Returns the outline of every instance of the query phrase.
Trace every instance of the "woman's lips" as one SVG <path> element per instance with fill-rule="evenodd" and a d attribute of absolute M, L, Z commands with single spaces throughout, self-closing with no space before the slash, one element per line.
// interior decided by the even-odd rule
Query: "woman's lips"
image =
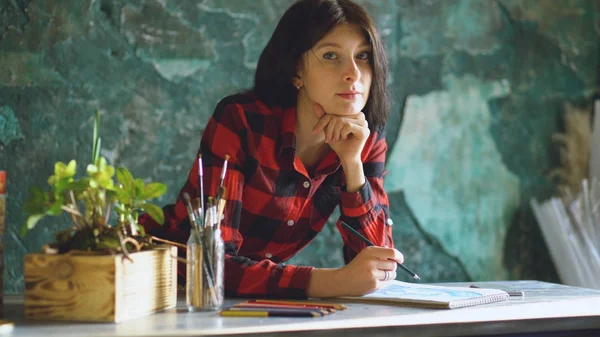
<path fill-rule="evenodd" d="M 337 95 L 344 99 L 349 100 L 355 100 L 359 98 L 360 98 L 361 94 L 359 93 L 338 93 Z"/>

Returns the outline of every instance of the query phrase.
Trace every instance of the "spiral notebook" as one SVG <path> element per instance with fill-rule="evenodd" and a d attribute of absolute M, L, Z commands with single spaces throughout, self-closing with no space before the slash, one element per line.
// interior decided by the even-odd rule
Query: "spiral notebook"
<path fill-rule="evenodd" d="M 451 309 L 472 306 L 504 301 L 509 298 L 509 294 L 503 290 L 494 289 L 439 286 L 425 284 L 419 284 L 396 281 L 389 281 L 386 285 L 374 292 L 363 296 L 353 297 L 341 297 L 341 299 L 371 303 L 394 304 L 400 305 L 433 308 L 442 308 Z"/>

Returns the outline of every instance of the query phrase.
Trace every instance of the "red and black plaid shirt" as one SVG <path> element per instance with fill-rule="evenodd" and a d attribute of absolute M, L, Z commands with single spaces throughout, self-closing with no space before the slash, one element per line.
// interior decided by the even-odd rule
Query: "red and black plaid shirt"
<path fill-rule="evenodd" d="M 388 224 L 389 205 L 382 181 L 387 144 L 382 132 L 372 132 L 362 152 L 366 182 L 359 191 L 351 193 L 345 191 L 344 174 L 338 157 L 332 150 L 318 163 L 310 175 L 295 153 L 296 108 L 283 109 L 276 106 L 267 106 L 250 93 L 228 96 L 219 103 L 202 136 L 200 151 L 203 159 L 205 195 L 215 196 L 225 155 L 230 156 L 225 183 L 227 190 L 227 203 L 221 227 L 226 249 L 225 274 L 225 288 L 227 296 L 282 297 L 306 297 L 306 289 L 313 267 L 285 265 L 281 264 L 300 251 L 322 230 L 336 206 L 340 206 L 342 220 L 360 232 L 376 245 L 393 247 L 391 228 Z M 188 240 L 190 225 L 182 196 L 184 192 L 197 197 L 198 175 L 196 160 L 175 204 L 164 207 L 165 223 L 163 227 L 145 215 L 140 221 L 149 234 L 184 243 Z M 341 233 L 344 244 L 343 250 L 346 263 L 352 260 L 366 245 L 348 232 L 338 219 L 337 228 Z M 185 267 L 180 265 L 180 279 L 184 279 Z"/>

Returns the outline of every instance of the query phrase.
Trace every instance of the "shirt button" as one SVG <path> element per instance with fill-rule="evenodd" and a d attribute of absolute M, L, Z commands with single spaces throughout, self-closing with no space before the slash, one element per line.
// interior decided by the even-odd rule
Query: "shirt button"
<path fill-rule="evenodd" d="M 388 218 L 387 221 L 386 221 L 389 226 L 392 226 L 393 224 L 393 222 L 391 218 Z"/>
<path fill-rule="evenodd" d="M 292 220 L 288 220 L 287 223 L 288 226 L 293 226 L 294 225 L 294 221 Z"/>
<path fill-rule="evenodd" d="M 266 253 L 265 256 L 267 258 L 271 258 L 272 256 L 272 254 L 270 253 Z"/>
<path fill-rule="evenodd" d="M 310 183 L 309 181 L 305 181 L 303 184 L 304 189 L 305 188 L 309 188 L 310 187 Z"/>

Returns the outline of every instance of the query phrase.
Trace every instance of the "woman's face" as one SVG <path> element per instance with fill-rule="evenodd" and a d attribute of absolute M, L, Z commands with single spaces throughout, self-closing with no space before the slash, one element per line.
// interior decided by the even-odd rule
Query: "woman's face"
<path fill-rule="evenodd" d="M 298 97 L 298 104 L 307 104 L 318 103 L 323 107 L 326 113 L 337 115 L 347 115 L 359 113 L 365 106 L 369 96 L 372 79 L 372 69 L 371 65 L 372 49 L 363 32 L 358 26 L 343 23 L 335 28 L 318 42 L 302 56 L 298 69 L 299 78 L 293 79 L 294 85 L 301 85 Z"/>

